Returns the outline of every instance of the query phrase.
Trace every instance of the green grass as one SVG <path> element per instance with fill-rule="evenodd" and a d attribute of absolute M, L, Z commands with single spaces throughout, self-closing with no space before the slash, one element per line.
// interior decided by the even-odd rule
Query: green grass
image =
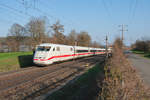
<path fill-rule="evenodd" d="M 150 53 L 148 53 L 143 56 L 149 58 L 150 58 Z"/>
<path fill-rule="evenodd" d="M 133 53 L 142 55 L 143 57 L 150 58 L 150 52 L 146 52 L 146 53 L 143 51 L 134 51 L 136 50 L 132 51 Z"/>
<path fill-rule="evenodd" d="M 0 53 L 0 72 L 2 72 L 14 70 L 20 69 L 22 67 L 26 67 L 32 65 L 32 52 L 12 52 L 8 53 Z"/>
<path fill-rule="evenodd" d="M 132 51 L 133 53 L 140 54 L 144 54 L 144 51 Z"/>
<path fill-rule="evenodd" d="M 96 78 L 100 73 L 103 74 L 104 74 L 104 71 L 102 65 L 98 64 L 96 66 L 90 69 L 85 73 L 78 78 L 74 83 L 69 84 L 65 86 L 61 89 L 55 92 L 46 99 L 47 100 L 72 100 L 76 97 L 78 97 L 78 100 L 83 100 L 82 96 L 83 98 L 86 94 L 86 97 L 90 95 L 94 95 L 93 94 L 95 95 L 96 93 L 91 94 L 93 93 L 91 93 L 93 90 L 96 91 L 93 89 L 99 89 L 97 88 L 93 88 L 92 85 L 93 83 L 95 87 L 96 86 L 97 86 Z M 89 93 L 90 91 L 90 94 Z"/>

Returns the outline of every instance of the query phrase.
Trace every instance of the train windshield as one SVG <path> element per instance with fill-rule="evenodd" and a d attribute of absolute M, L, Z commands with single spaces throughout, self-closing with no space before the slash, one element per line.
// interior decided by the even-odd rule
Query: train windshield
<path fill-rule="evenodd" d="M 47 46 L 38 46 L 37 51 L 50 51 L 51 47 Z"/>

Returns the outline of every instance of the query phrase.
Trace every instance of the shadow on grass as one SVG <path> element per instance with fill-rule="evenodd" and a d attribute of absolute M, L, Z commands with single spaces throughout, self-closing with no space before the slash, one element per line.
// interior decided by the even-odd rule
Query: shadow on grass
<path fill-rule="evenodd" d="M 96 66 L 90 69 L 85 73 L 82 75 L 76 80 L 72 83 L 69 84 L 69 83 L 66 85 L 61 89 L 53 93 L 51 93 L 53 94 L 49 96 L 44 100 L 97 100 L 95 99 L 94 99 L 98 94 L 100 90 L 100 88 L 97 83 L 97 78 L 100 74 L 101 78 L 99 77 L 101 82 L 103 81 L 104 77 L 103 78 L 104 74 L 104 71 L 103 66 L 105 65 L 101 64 L 97 64 Z"/>
<path fill-rule="evenodd" d="M 18 56 L 18 60 L 19 62 L 20 68 L 25 68 L 30 67 L 34 65 L 33 62 L 33 55 L 21 55 L 23 56 Z"/>

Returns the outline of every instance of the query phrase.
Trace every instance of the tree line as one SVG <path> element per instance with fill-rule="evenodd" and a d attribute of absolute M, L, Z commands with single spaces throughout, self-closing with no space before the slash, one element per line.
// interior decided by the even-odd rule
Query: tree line
<path fill-rule="evenodd" d="M 64 25 L 61 24 L 60 21 L 55 21 L 57 22 L 51 25 L 47 25 L 48 21 L 46 17 L 32 17 L 27 24 L 23 26 L 17 23 L 15 23 L 10 27 L 9 32 L 6 39 L 6 43 L 11 50 L 12 51 L 19 51 L 19 46 L 21 45 L 25 45 L 29 46 L 31 50 L 34 49 L 35 49 L 36 45 L 43 43 L 50 43 L 63 44 L 70 45 L 74 46 L 76 42 L 77 47 L 78 46 L 84 46 L 89 47 L 87 46 L 94 47 L 101 47 L 101 46 L 98 42 L 94 41 L 92 41 L 91 36 L 87 33 L 89 32 L 83 31 L 78 32 L 75 30 L 71 30 L 71 31 L 68 35 L 64 35 Z"/>
<path fill-rule="evenodd" d="M 137 40 L 132 46 L 133 51 L 134 50 L 146 52 L 150 52 L 150 40 Z"/>

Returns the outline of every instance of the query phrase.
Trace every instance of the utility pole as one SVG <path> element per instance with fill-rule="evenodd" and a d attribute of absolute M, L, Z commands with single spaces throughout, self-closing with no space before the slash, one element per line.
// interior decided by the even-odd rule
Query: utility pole
<path fill-rule="evenodd" d="M 108 57 L 108 36 L 106 34 L 106 40 L 105 38 L 106 42 L 106 57 Z"/>
<path fill-rule="evenodd" d="M 124 32 L 127 31 L 129 31 L 124 28 L 128 26 L 123 24 L 118 26 L 121 27 L 121 30 L 120 30 L 122 34 L 121 40 L 122 38 L 122 44 L 124 40 Z"/>
<path fill-rule="evenodd" d="M 73 51 L 74 49 L 74 60 L 73 58 L 74 62 L 76 57 L 76 52 L 77 40 L 75 40 L 74 47 Z"/>

